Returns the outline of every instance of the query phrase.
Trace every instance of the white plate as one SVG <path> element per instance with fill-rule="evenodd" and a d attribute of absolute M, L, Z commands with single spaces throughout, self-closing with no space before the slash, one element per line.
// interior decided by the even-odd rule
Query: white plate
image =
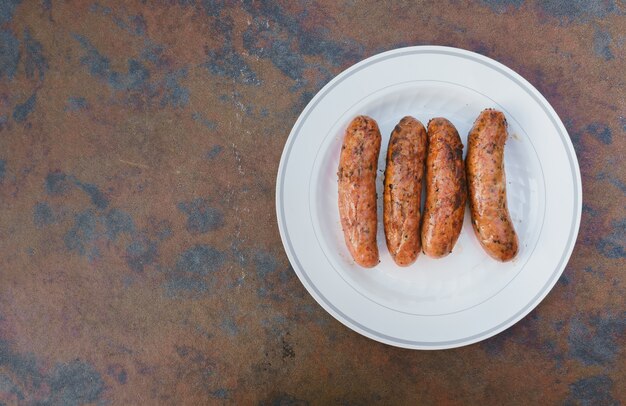
<path fill-rule="evenodd" d="M 283 243 L 291 264 L 309 293 L 333 316 L 348 327 L 372 339 L 395 346 L 417 349 L 440 349 L 458 347 L 483 340 L 508 328 L 529 313 L 549 292 L 566 266 L 578 233 L 582 204 L 582 190 L 578 163 L 566 129 L 551 106 L 535 88 L 514 71 L 491 59 L 465 50 L 434 46 L 420 46 L 394 50 L 371 57 L 349 68 L 331 81 L 308 104 L 294 126 L 284 148 L 278 172 L 276 198 L 278 223 Z M 394 264 L 386 249 L 382 223 L 382 182 L 387 144 L 391 130 L 404 115 L 412 115 L 424 123 L 436 116 L 446 117 L 456 126 L 465 145 L 470 127 L 481 110 L 491 106 L 503 111 L 508 119 L 510 137 L 505 148 L 505 163 L 509 208 L 520 239 L 520 252 L 515 260 L 504 264 L 493 260 L 483 251 L 473 233 L 467 209 L 463 230 L 452 255 L 435 261 L 421 254 L 412 266 L 402 269 Z M 378 121 L 383 138 L 379 164 L 378 190 L 379 204 L 378 241 L 382 262 L 373 269 L 365 269 L 354 264 L 344 243 L 337 205 L 337 169 L 343 133 L 350 120 L 358 114 L 369 115 Z"/>

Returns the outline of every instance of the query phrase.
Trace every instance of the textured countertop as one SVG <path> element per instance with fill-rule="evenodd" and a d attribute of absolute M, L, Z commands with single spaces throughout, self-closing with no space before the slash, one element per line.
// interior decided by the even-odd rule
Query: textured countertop
<path fill-rule="evenodd" d="M 6 404 L 258 404 L 287 405 L 324 404 L 557 404 L 610 405 L 626 401 L 626 168 L 624 164 L 626 120 L 626 4 L 621 0 L 478 1 L 406 2 L 255 2 L 175 0 L 147 2 L 37 1 L 0 0 L 0 400 Z M 447 351 L 409 351 L 380 344 L 352 332 L 327 314 L 301 286 L 284 253 L 276 224 L 274 198 L 275 178 L 282 148 L 296 117 L 315 93 L 336 74 L 365 57 L 398 47 L 421 44 L 449 45 L 475 51 L 502 62 L 523 75 L 544 94 L 565 123 L 578 153 L 584 188 L 583 218 L 576 248 L 561 279 L 545 300 L 526 318 L 502 334 L 478 344 Z"/>

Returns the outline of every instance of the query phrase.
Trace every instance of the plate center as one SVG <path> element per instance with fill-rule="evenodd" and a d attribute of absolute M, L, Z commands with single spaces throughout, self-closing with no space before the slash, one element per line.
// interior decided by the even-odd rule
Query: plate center
<path fill-rule="evenodd" d="M 417 80 L 399 84 L 373 92 L 345 111 L 326 136 L 317 154 L 311 177 L 310 200 L 311 216 L 317 240 L 335 270 L 352 288 L 373 302 L 396 311 L 419 315 L 445 315 L 466 310 L 492 298 L 505 288 L 523 269 L 538 241 L 544 219 L 545 205 L 545 181 L 537 152 L 523 127 L 501 106 L 477 91 L 450 82 Z M 468 207 L 460 237 L 452 253 L 443 259 L 431 259 L 421 254 L 413 265 L 402 269 L 394 263 L 386 248 L 382 219 L 382 196 L 386 151 L 390 133 L 401 118 L 409 114 L 426 124 L 431 117 L 444 116 L 455 125 L 465 146 L 464 155 L 467 148 L 467 134 L 479 112 L 489 106 L 505 111 L 509 125 L 509 137 L 505 149 L 505 164 L 509 208 L 520 242 L 520 252 L 512 262 L 502 264 L 492 259 L 482 250 L 472 230 Z M 381 130 L 382 141 L 377 182 L 378 202 L 378 241 L 381 263 L 373 269 L 364 269 L 354 263 L 345 245 L 341 228 L 337 204 L 337 170 L 344 131 L 350 121 L 358 114 L 369 115 L 377 121 Z"/>

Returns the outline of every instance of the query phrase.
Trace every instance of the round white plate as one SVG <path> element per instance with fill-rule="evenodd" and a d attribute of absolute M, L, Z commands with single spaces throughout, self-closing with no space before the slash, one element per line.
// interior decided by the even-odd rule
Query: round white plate
<path fill-rule="evenodd" d="M 395 346 L 417 349 L 440 349 L 458 347 L 483 340 L 508 328 L 529 313 L 551 290 L 567 263 L 578 233 L 582 204 L 581 178 L 575 152 L 562 122 L 544 97 L 528 82 L 509 68 L 482 55 L 459 49 L 435 46 L 420 46 L 397 49 L 371 57 L 349 68 L 331 81 L 308 104 L 294 126 L 284 148 L 278 172 L 276 198 L 278 224 L 285 249 L 293 268 L 308 291 L 331 315 L 350 328 L 372 339 Z M 410 114 L 426 124 L 431 117 L 444 116 L 456 126 L 465 145 L 470 127 L 480 111 L 489 106 L 505 112 L 509 125 L 509 137 L 505 149 L 505 163 L 509 209 L 520 239 L 520 253 L 511 263 L 500 263 L 492 259 L 482 250 L 472 230 L 467 209 L 464 227 L 453 252 L 445 258 L 434 260 L 421 254 L 411 267 L 401 268 L 395 265 L 386 248 L 382 223 L 382 185 L 387 143 L 392 129 L 403 116 Z M 370 115 L 379 123 L 383 139 L 379 163 L 378 189 L 379 207 L 378 243 L 381 255 L 381 263 L 373 269 L 361 268 L 353 262 L 344 242 L 337 205 L 337 172 L 340 149 L 345 129 L 353 117 L 360 114 Z"/>

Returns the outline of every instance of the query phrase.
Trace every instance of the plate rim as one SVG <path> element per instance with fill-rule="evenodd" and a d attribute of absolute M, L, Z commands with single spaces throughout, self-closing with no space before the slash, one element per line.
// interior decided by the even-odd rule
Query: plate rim
<path fill-rule="evenodd" d="M 568 133 L 559 116 L 547 100 L 533 85 L 512 69 L 493 59 L 474 52 L 454 47 L 426 45 L 395 48 L 394 49 L 371 56 L 345 69 L 320 89 L 302 111 L 293 126 L 283 148 L 276 178 L 276 194 L 275 198 L 277 221 L 282 243 L 289 261 L 301 282 L 316 302 L 337 320 L 354 331 L 376 341 L 401 348 L 431 350 L 455 348 L 472 344 L 496 335 L 517 323 L 538 306 L 552 289 L 566 267 L 574 248 L 580 227 L 582 211 L 582 183 L 577 155 Z M 432 342 L 413 341 L 389 336 L 369 328 L 353 320 L 342 312 L 321 294 L 305 273 L 293 250 L 284 221 L 282 196 L 285 165 L 292 145 L 302 124 L 310 112 L 325 95 L 341 81 L 356 71 L 376 62 L 406 54 L 418 54 L 422 53 L 445 54 L 472 60 L 500 72 L 517 84 L 531 96 L 545 112 L 559 134 L 565 147 L 573 175 L 574 199 L 574 226 L 571 230 L 566 247 L 557 266 L 543 288 L 522 308 L 503 322 L 492 328 L 471 336 L 448 341 Z"/>

